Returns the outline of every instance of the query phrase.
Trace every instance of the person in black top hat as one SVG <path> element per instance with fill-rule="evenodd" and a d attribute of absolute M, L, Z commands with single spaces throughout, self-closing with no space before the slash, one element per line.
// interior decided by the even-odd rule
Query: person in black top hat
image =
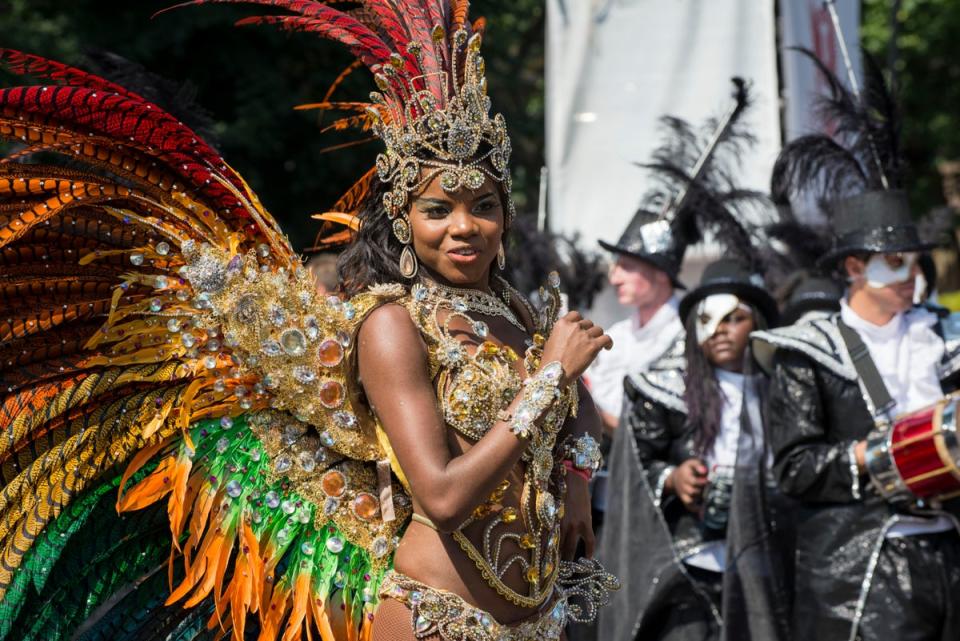
<path fill-rule="evenodd" d="M 917 258 L 931 245 L 922 241 L 913 222 L 905 193 L 898 189 L 900 172 L 891 102 L 878 73 L 871 74 L 867 97 L 881 99 L 863 104 L 817 61 L 833 93 L 824 105 L 842 139 L 838 141 L 823 135 L 800 138 L 786 146 L 777 162 L 796 196 L 817 194 L 832 219 L 832 243 L 820 264 L 840 270 L 849 284 L 838 314 L 753 336 L 754 354 L 772 373 L 767 414 L 776 475 L 783 492 L 799 500 L 793 633 L 795 639 L 838 639 L 936 641 L 960 638 L 960 541 L 954 504 L 920 501 L 904 488 L 887 482 L 880 473 L 893 462 L 884 450 L 896 416 L 931 405 L 955 388 L 960 372 L 960 342 L 955 321 L 928 307 L 914 304 L 926 287 Z"/>
<path fill-rule="evenodd" d="M 784 639 L 788 627 L 789 587 L 785 563 L 791 555 L 779 545 L 785 537 L 776 527 L 775 509 L 783 509 L 778 499 L 767 494 L 773 489 L 767 473 L 763 413 L 764 377 L 755 370 L 748 346 L 750 332 L 776 324 L 778 308 L 759 277 L 737 260 L 723 259 L 707 265 L 700 284 L 682 299 L 679 310 L 686 328 L 685 370 L 645 372 L 628 378 L 621 430 L 625 440 L 611 452 L 611 470 L 615 479 L 608 506 L 610 520 L 618 518 L 617 528 L 608 527 L 601 545 L 601 557 L 620 566 L 622 586 L 607 617 L 600 617 L 601 637 L 620 640 Z M 630 617 L 615 606 L 622 600 L 631 604 Z M 619 473 L 625 469 L 639 471 L 634 475 Z"/>

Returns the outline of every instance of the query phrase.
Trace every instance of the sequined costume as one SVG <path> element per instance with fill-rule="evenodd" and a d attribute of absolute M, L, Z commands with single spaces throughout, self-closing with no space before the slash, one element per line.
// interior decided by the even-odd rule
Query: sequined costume
<path fill-rule="evenodd" d="M 376 285 L 348 300 L 320 296 L 296 252 L 243 178 L 191 129 L 135 92 L 82 70 L 16 51 L 1 50 L 0 58 L 12 72 L 49 80 L 49 84 L 0 89 L 0 137 L 20 144 L 0 164 L 0 247 L 3 264 L 0 375 L 2 386 L 0 526 L 0 639 L 80 639 L 299 639 L 306 633 L 323 641 L 369 639 L 381 584 L 413 511 L 408 486 L 356 376 L 356 336 L 370 312 L 387 303 L 405 304 L 431 338 L 439 402 L 455 429 L 479 438 L 521 382 L 502 373 L 514 355 L 486 344 L 470 355 L 421 310 L 437 301 L 410 293 L 418 270 L 405 206 L 410 193 L 435 176 L 448 192 L 492 180 L 500 186 L 510 218 L 509 142 L 502 116 L 491 114 L 480 50 L 482 21 L 474 29 L 465 1 L 371 0 L 355 8 L 304 0 L 249 0 L 287 13 L 243 20 L 317 34 L 343 43 L 372 71 L 379 90 L 366 102 L 325 102 L 318 107 L 352 112 L 339 124 L 370 128 L 387 146 L 373 167 L 333 206 L 329 219 L 353 227 L 375 175 L 386 187 L 381 205 L 401 246 L 402 283 Z M 522 528 L 519 547 L 502 556 L 468 540 L 460 545 L 479 562 L 477 577 L 497 588 L 499 564 L 522 564 L 530 587 L 516 601 L 561 609 L 566 618 L 589 617 L 616 581 L 594 564 L 559 564 L 556 523 L 564 501 L 558 429 L 577 402 L 574 390 L 537 400 L 541 382 L 530 391 L 531 408 L 546 408 L 544 422 L 529 434 L 523 504 L 503 506 L 493 497 L 471 517 L 479 522 Z M 543 293 L 552 306 L 532 312 L 545 333 L 557 317 L 556 294 Z M 472 375 L 483 381 L 464 403 L 457 391 Z M 442 309 L 459 314 L 458 296 L 446 296 Z M 543 342 L 536 342 L 526 356 L 533 367 Z"/>

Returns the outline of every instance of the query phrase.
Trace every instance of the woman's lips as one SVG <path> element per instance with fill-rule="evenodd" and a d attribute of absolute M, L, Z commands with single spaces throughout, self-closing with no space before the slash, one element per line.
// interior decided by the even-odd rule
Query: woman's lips
<path fill-rule="evenodd" d="M 458 264 L 468 264 L 477 261 L 481 255 L 479 250 L 471 247 L 463 247 L 454 249 L 448 251 L 447 254 L 451 261 Z"/>

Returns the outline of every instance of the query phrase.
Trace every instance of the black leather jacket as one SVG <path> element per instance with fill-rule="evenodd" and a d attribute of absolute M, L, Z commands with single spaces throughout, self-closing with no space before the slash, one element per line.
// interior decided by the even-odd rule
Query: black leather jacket
<path fill-rule="evenodd" d="M 883 544 L 884 527 L 898 511 L 878 494 L 866 478 L 858 474 L 852 445 L 866 438 L 875 425 L 857 380 L 856 374 L 836 327 L 836 315 L 807 324 L 754 334 L 754 350 L 772 371 L 767 410 L 768 437 L 774 456 L 774 471 L 782 492 L 799 500 L 797 523 L 795 605 L 796 638 L 816 638 L 818 619 L 827 608 L 839 621 L 853 621 L 858 599 L 870 587 L 868 570 L 871 554 Z M 945 392 L 953 389 L 957 371 L 955 363 L 960 346 L 949 340 L 941 372 Z M 956 501 L 944 507 L 955 514 Z M 815 614 L 812 604 L 820 602 Z"/>

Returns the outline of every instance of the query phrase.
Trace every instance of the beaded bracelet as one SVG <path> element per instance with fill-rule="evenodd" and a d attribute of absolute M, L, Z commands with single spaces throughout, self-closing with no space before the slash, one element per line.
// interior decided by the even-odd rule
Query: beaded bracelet
<path fill-rule="evenodd" d="M 561 396 L 559 387 L 563 372 L 561 364 L 556 360 L 543 366 L 535 375 L 524 380 L 522 396 L 512 416 L 502 416 L 501 419 L 510 422 L 510 429 L 518 438 L 529 439 L 536 433 L 536 422 L 553 403 Z"/>

